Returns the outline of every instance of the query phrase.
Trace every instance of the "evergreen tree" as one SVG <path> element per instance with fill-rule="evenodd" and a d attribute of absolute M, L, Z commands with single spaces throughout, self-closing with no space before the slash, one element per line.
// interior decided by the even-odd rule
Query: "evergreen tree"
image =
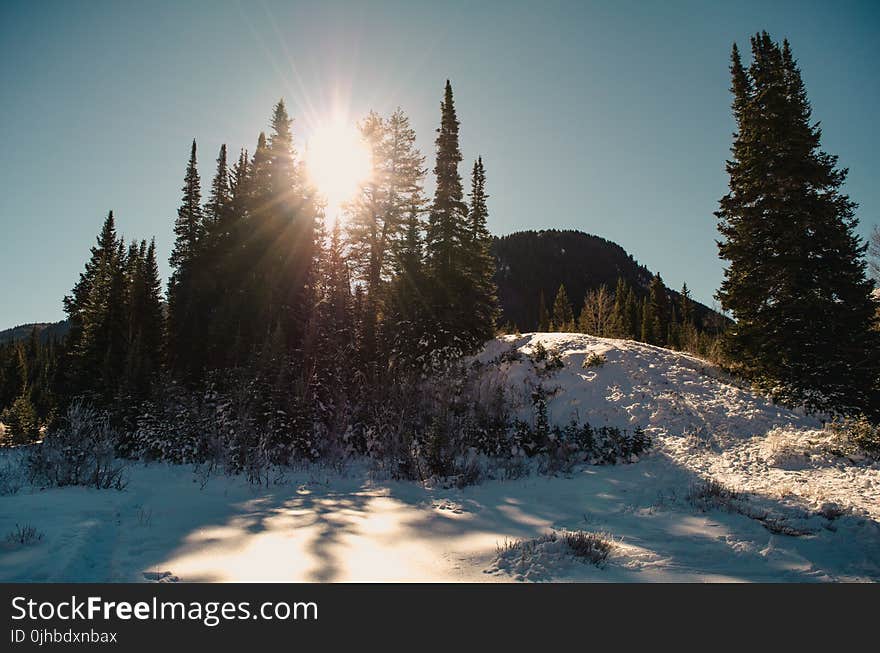
<path fill-rule="evenodd" d="M 125 303 L 126 267 L 124 243 L 117 238 L 112 210 L 104 223 L 84 272 L 70 294 L 65 299 L 65 308 L 73 324 L 69 343 L 68 376 L 64 391 L 70 395 L 88 394 L 104 401 L 111 399 L 119 389 L 125 361 L 126 313 Z"/>
<path fill-rule="evenodd" d="M 271 120 L 271 132 L 268 139 L 261 133 L 254 156 L 248 181 L 248 229 L 251 234 L 246 249 L 246 259 L 253 268 L 248 291 L 248 301 L 256 311 L 255 327 L 257 343 L 273 337 L 284 342 L 284 348 L 287 354 L 301 356 L 306 330 L 311 321 L 316 299 L 317 264 L 319 259 L 317 229 L 319 210 L 300 172 L 293 143 L 292 124 L 284 103 L 281 99 L 275 106 Z"/>
<path fill-rule="evenodd" d="M 113 212 L 110 211 L 102 226 L 96 245 L 91 248 L 89 260 L 85 263 L 85 268 L 69 295 L 64 297 L 63 304 L 70 323 L 70 329 L 67 339 L 69 349 L 75 350 L 82 334 L 84 311 L 98 270 L 101 264 L 110 251 L 115 250 L 117 243 L 116 227 Z"/>
<path fill-rule="evenodd" d="M 441 123 L 436 141 L 437 151 L 434 170 L 436 185 L 433 203 L 430 211 L 425 243 L 433 299 L 432 303 L 436 322 L 435 335 L 440 346 L 452 345 L 461 338 L 461 327 L 469 317 L 463 314 L 461 306 L 457 301 L 469 285 L 466 250 L 464 246 L 467 236 L 467 207 L 463 199 L 463 191 L 458 166 L 462 159 L 459 143 L 459 122 L 456 115 L 451 84 L 447 79 L 444 98 L 441 104 Z M 463 342 L 466 348 L 474 346 L 476 342 Z"/>
<path fill-rule="evenodd" d="M 149 397 L 160 372 L 164 337 L 164 318 L 162 308 L 161 287 L 155 249 L 155 240 L 148 244 L 143 240 L 137 248 L 130 248 L 129 261 L 131 272 L 129 279 L 128 302 L 128 322 L 127 343 L 126 384 L 129 391 L 138 397 Z"/>
<path fill-rule="evenodd" d="M 387 316 L 383 323 L 383 340 L 392 368 L 412 368 L 423 353 L 421 345 L 426 333 L 430 333 L 432 323 L 423 256 L 421 209 L 415 202 L 410 208 L 403 237 L 397 251 L 397 274 L 391 283 Z"/>
<path fill-rule="evenodd" d="M 212 180 L 210 197 L 205 207 L 205 230 L 210 234 L 217 234 L 219 226 L 227 222 L 226 217 L 231 208 L 232 198 L 229 171 L 227 161 L 227 145 L 222 144 L 218 155 L 216 171 Z"/>
<path fill-rule="evenodd" d="M 638 340 L 649 343 L 653 343 L 656 339 L 653 329 L 656 321 L 653 313 L 652 306 L 647 296 L 642 299 L 639 313 L 640 319 L 640 328 Z"/>
<path fill-rule="evenodd" d="M 551 331 L 562 332 L 574 331 L 574 319 L 572 307 L 564 286 L 561 284 L 557 292 L 554 302 L 552 314 Z"/>
<path fill-rule="evenodd" d="M 227 148 L 223 143 L 218 154 L 216 171 L 212 180 L 210 196 L 205 206 L 205 232 L 203 245 L 199 247 L 200 253 L 199 277 L 196 281 L 197 292 L 202 301 L 204 322 L 203 336 L 206 342 L 206 366 L 213 369 L 220 367 L 228 358 L 228 354 L 233 345 L 234 324 L 232 303 L 238 282 L 231 269 L 232 257 L 235 248 L 234 241 L 236 217 L 233 204 L 233 184 L 236 180 L 231 178 L 227 160 Z"/>
<path fill-rule="evenodd" d="M 167 350 L 169 366 L 175 375 L 187 381 L 194 381 L 200 379 L 204 369 L 205 338 L 202 330 L 207 322 L 205 318 L 205 297 L 200 293 L 199 282 L 204 276 L 202 249 L 205 224 L 201 203 L 201 190 L 197 162 L 196 143 L 194 139 L 182 189 L 183 195 L 174 228 L 176 238 L 169 262 L 173 270 L 168 285 L 168 339 Z"/>
<path fill-rule="evenodd" d="M 538 332 L 549 332 L 551 328 L 551 319 L 548 311 L 545 297 L 543 289 L 540 291 L 538 315 Z"/>
<path fill-rule="evenodd" d="M 465 323 L 464 331 L 468 340 L 481 344 L 493 337 L 497 318 L 499 313 L 494 277 L 495 273 L 495 260 L 490 251 L 491 239 L 487 225 L 488 211 L 487 202 L 488 196 L 485 189 L 485 172 L 482 157 L 478 157 L 474 165 L 472 173 L 470 197 L 470 211 L 468 217 L 466 247 L 468 258 L 468 271 L 470 278 L 470 283 L 465 296 L 460 299 L 466 312 L 465 317 L 470 319 Z"/>
<path fill-rule="evenodd" d="M 395 255 L 401 247 L 406 247 L 405 234 L 407 216 L 412 214 L 413 207 L 419 214 L 424 204 L 422 189 L 425 172 L 424 157 L 415 146 L 416 136 L 405 113 L 399 107 L 387 120 L 372 112 L 360 125 L 361 133 L 373 156 L 373 171 L 367 181 L 363 183 L 357 197 L 346 207 L 348 234 L 358 278 L 365 284 L 366 299 L 362 337 L 362 359 L 375 363 L 379 348 L 377 340 L 380 316 L 383 312 L 387 283 L 399 257 Z"/>
<path fill-rule="evenodd" d="M 644 336 L 646 342 L 660 346 L 666 346 L 670 319 L 669 302 L 666 288 L 658 272 L 653 277 L 649 287 L 648 306 L 648 330 Z"/>
<path fill-rule="evenodd" d="M 837 168 L 837 158 L 820 150 L 821 130 L 811 122 L 811 110 L 800 73 L 786 40 L 780 48 L 765 31 L 751 38 L 753 60 L 747 71 L 734 44 L 731 60 L 733 111 L 737 127 L 727 168 L 731 191 L 722 198 L 717 216 L 720 234 L 719 255 L 729 262 L 717 297 L 736 320 L 724 340 L 727 355 L 742 372 L 786 401 L 806 402 L 811 408 L 873 410 L 876 406 L 876 359 L 875 306 L 870 295 L 872 286 L 865 276 L 864 245 L 856 233 L 855 203 L 840 191 L 848 170 Z"/>
<path fill-rule="evenodd" d="M 679 310 L 681 317 L 681 323 L 684 325 L 693 325 L 693 301 L 687 284 L 685 281 L 680 292 L 679 306 Z"/>

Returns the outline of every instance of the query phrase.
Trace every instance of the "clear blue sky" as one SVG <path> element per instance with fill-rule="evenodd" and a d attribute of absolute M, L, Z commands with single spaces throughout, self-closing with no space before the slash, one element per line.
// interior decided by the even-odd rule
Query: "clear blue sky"
<path fill-rule="evenodd" d="M 858 203 L 863 236 L 880 220 L 878 171 L 880 84 L 880 2 L 521 2 L 266 2 L 3 1 L 0 5 L 0 327 L 63 318 L 61 298 L 75 282 L 104 216 L 111 207 L 126 238 L 156 236 L 165 275 L 190 139 L 198 138 L 202 179 L 206 187 L 220 143 L 252 148 L 277 98 L 285 96 L 301 140 L 310 121 L 341 101 L 359 119 L 371 108 L 384 113 L 399 105 L 409 114 L 430 161 L 444 80 L 452 79 L 460 121 L 465 175 L 472 159 L 482 153 L 487 167 L 491 229 L 498 234 L 551 227 L 580 229 L 616 241 L 675 288 L 686 280 L 698 299 L 709 303 L 723 272 L 716 254 L 714 209 L 727 184 L 723 168 L 733 127 L 729 106 L 728 56 L 732 41 L 747 49 L 749 35 L 765 28 L 778 40 L 788 37 L 801 64 L 815 117 L 823 123 L 825 148 L 851 169 L 847 190 Z"/>

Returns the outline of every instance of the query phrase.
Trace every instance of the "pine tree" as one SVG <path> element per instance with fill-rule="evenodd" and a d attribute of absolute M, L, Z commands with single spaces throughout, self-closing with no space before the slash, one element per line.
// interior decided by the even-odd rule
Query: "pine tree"
<path fill-rule="evenodd" d="M 125 279 L 126 269 L 124 244 L 117 236 L 112 210 L 104 223 L 84 272 L 64 303 L 72 324 L 71 338 L 68 342 L 67 378 L 63 391 L 70 396 L 86 394 L 103 401 L 111 399 L 119 389 L 126 357 L 125 338 L 126 334 Z"/>
<path fill-rule="evenodd" d="M 460 328 L 467 318 L 457 301 L 469 284 L 467 273 L 467 257 L 464 245 L 467 227 L 467 207 L 463 199 L 463 191 L 458 166 L 462 159 L 459 143 L 459 122 L 456 115 L 451 84 L 447 79 L 444 98 L 441 104 L 441 123 L 436 141 L 437 150 L 435 167 L 436 187 L 428 221 L 425 244 L 433 299 L 432 303 L 436 322 L 435 335 L 440 346 L 449 346 L 460 340 Z M 461 343 L 467 348 L 476 343 Z"/>
<path fill-rule="evenodd" d="M 481 156 L 474 164 L 472 173 L 470 197 L 470 207 L 465 244 L 468 258 L 468 273 L 471 280 L 466 295 L 460 299 L 469 318 L 464 327 L 465 338 L 476 344 L 482 344 L 494 335 L 496 320 L 499 313 L 495 282 L 495 260 L 490 251 L 491 237 L 487 225 L 488 214 L 485 170 Z"/>
<path fill-rule="evenodd" d="M 547 305 L 543 289 L 540 292 L 538 314 L 538 332 L 549 332 L 551 328 L 551 319 L 547 307 Z"/>
<path fill-rule="evenodd" d="M 563 284 L 561 284 L 556 295 L 553 306 L 551 326 L 551 330 L 557 332 L 565 332 L 574 331 L 574 321 L 573 310 L 569 299 Z"/>
<path fill-rule="evenodd" d="M 421 207 L 414 202 L 410 208 L 403 237 L 397 249 L 397 274 L 391 283 L 386 317 L 382 325 L 385 353 L 393 370 L 413 368 L 423 352 L 421 345 L 426 333 L 431 333 L 432 323 L 423 256 Z"/>
<path fill-rule="evenodd" d="M 217 369 L 228 357 L 234 331 L 231 316 L 233 309 L 230 305 L 236 289 L 236 280 L 230 268 L 232 255 L 235 247 L 233 239 L 236 219 L 233 203 L 233 183 L 237 180 L 231 179 L 227 159 L 227 148 L 223 143 L 218 154 L 216 171 L 212 180 L 210 196 L 205 206 L 205 231 L 203 244 L 199 247 L 201 262 L 198 268 L 199 275 L 195 282 L 196 288 L 204 307 L 203 316 L 207 367 Z"/>
<path fill-rule="evenodd" d="M 70 329 L 67 340 L 69 349 L 75 349 L 81 336 L 83 324 L 83 314 L 97 271 L 108 252 L 115 249 L 117 245 L 116 227 L 113 212 L 110 211 L 102 226 L 101 231 L 97 238 L 97 244 L 90 249 L 90 259 L 86 262 L 84 271 L 80 275 L 79 279 L 69 295 L 65 296 L 63 300 L 64 308 L 70 322 Z"/>
<path fill-rule="evenodd" d="M 204 372 L 205 341 L 203 329 L 207 322 L 205 313 L 207 309 L 204 294 L 200 292 L 199 283 L 205 276 L 203 251 L 205 228 L 205 222 L 201 204 L 201 189 L 197 163 L 196 141 L 193 141 L 182 190 L 183 195 L 174 228 L 176 238 L 169 261 L 172 269 L 168 285 L 168 333 L 167 351 L 169 367 L 177 377 L 190 382 L 199 380 Z"/>
<path fill-rule="evenodd" d="M 316 299 L 317 264 L 319 259 L 317 229 L 319 210 L 301 175 L 293 142 L 292 122 L 281 99 L 274 107 L 269 138 L 261 133 L 254 156 L 248 183 L 249 191 L 248 228 L 251 234 L 246 249 L 247 258 L 254 269 L 249 283 L 248 300 L 257 312 L 254 327 L 262 336 L 257 335 L 258 343 L 274 337 L 283 341 L 287 354 L 300 356 L 307 327 L 311 321 Z"/>
<path fill-rule="evenodd" d="M 681 323 L 684 325 L 692 325 L 694 317 L 693 314 L 693 302 L 690 291 L 685 281 L 680 292 L 679 309 L 681 317 Z"/>
<path fill-rule="evenodd" d="M 864 245 L 856 233 L 855 203 L 840 191 L 848 170 L 837 168 L 837 158 L 820 150 L 821 130 L 811 122 L 811 110 L 800 73 L 786 40 L 780 48 L 765 31 L 751 38 L 753 60 L 747 71 L 734 44 L 731 59 L 733 111 L 737 127 L 727 168 L 731 191 L 722 198 L 716 216 L 720 233 L 719 256 L 729 262 L 717 297 L 736 320 L 725 338 L 726 354 L 742 372 L 783 399 L 820 409 L 875 410 L 877 373 L 875 321 L 870 282 L 865 277 Z"/>
<path fill-rule="evenodd" d="M 368 180 L 363 183 L 357 197 L 346 207 L 348 236 L 352 251 L 352 259 L 359 278 L 365 285 L 366 298 L 363 328 L 362 353 L 363 360 L 375 362 L 380 346 L 378 341 L 379 319 L 384 310 L 387 284 L 399 258 L 396 254 L 403 244 L 407 217 L 414 208 L 420 213 L 424 204 L 422 189 L 425 172 L 424 157 L 415 146 L 416 136 L 405 113 L 398 108 L 387 120 L 372 111 L 360 126 L 361 133 L 373 156 L 373 170 Z"/>
<path fill-rule="evenodd" d="M 699 345 L 698 340 L 698 334 L 694 320 L 694 309 L 693 302 L 690 291 L 686 283 L 684 283 L 680 292 L 678 310 L 680 317 L 678 343 L 681 348 L 691 351 L 696 351 Z"/>
<path fill-rule="evenodd" d="M 648 330 L 646 334 L 646 342 L 660 346 L 666 346 L 670 319 L 668 295 L 665 286 L 658 272 L 653 277 L 649 287 L 648 307 Z"/>
<path fill-rule="evenodd" d="M 216 226 L 222 224 L 227 213 L 230 209 L 232 201 L 228 166 L 227 161 L 227 145 L 222 144 L 218 155 L 216 171 L 212 180 L 210 197 L 205 207 L 205 227 L 208 232 L 216 230 Z"/>
<path fill-rule="evenodd" d="M 204 233 L 205 226 L 201 203 L 201 190 L 200 179 L 197 167 L 197 142 L 193 140 L 189 159 L 186 170 L 184 185 L 182 189 L 183 197 L 174 227 L 176 239 L 169 262 L 173 268 L 179 269 L 188 265 L 196 256 L 198 245 Z"/>
<path fill-rule="evenodd" d="M 161 368 L 164 336 L 164 321 L 161 296 L 161 284 L 155 250 L 155 240 L 148 244 L 143 240 L 137 248 L 130 248 L 128 264 L 131 270 L 129 278 L 128 301 L 128 317 L 126 379 L 127 390 L 137 397 L 146 398 L 151 394 Z"/>

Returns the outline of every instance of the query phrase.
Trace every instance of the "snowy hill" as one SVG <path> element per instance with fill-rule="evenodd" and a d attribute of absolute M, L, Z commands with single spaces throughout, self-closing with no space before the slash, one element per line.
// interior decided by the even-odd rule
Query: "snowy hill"
<path fill-rule="evenodd" d="M 738 385 L 709 363 L 690 355 L 634 341 L 600 338 L 583 334 L 544 333 L 502 337 L 489 344 L 479 358 L 483 362 L 506 358 L 497 364 L 511 391 L 518 392 L 525 418 L 528 410 L 527 397 L 540 382 L 551 394 L 548 404 L 551 421 L 563 425 L 572 419 L 585 420 L 595 425 L 608 424 L 621 427 L 639 425 L 658 435 L 683 435 L 700 432 L 724 433 L 741 436 L 765 433 L 775 426 L 819 426 L 818 421 L 777 406 Z M 558 354 L 564 367 L 542 374 L 545 365 L 534 366 L 531 361 L 539 342 L 547 350 Z M 592 354 L 605 362 L 585 368 L 584 362 Z M 502 354 L 515 350 L 526 355 L 512 362 Z"/>
<path fill-rule="evenodd" d="M 880 464 L 833 454 L 832 437 L 816 419 L 771 404 L 697 358 L 644 344 L 572 334 L 529 334 L 496 339 L 478 357 L 487 381 L 504 383 L 522 420 L 532 420 L 532 394 L 539 386 L 547 392 L 550 420 L 563 426 L 573 418 L 599 426 L 644 427 L 656 442 L 652 450 L 633 464 L 585 466 L 554 476 L 531 474 L 459 488 L 385 480 L 360 460 L 343 468 L 314 466 L 282 472 L 269 488 L 183 466 L 133 464 L 128 470 L 129 484 L 124 491 L 27 487 L 0 496 L 0 539 L 28 524 L 43 536 L 25 545 L 12 538 L 0 545 L 0 580 L 234 581 L 239 580 L 322 581 L 550 581 L 819 581 L 880 580 Z M 590 534 L 607 546 L 607 559 L 593 564 L 573 545 Z M 0 465 L 0 491 L 16 481 L 16 452 L 8 451 Z"/>

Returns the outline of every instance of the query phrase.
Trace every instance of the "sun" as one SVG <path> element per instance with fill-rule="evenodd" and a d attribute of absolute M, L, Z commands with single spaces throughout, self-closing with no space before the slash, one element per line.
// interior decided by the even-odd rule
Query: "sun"
<path fill-rule="evenodd" d="M 336 117 L 331 120 L 317 125 L 306 142 L 305 163 L 309 178 L 327 202 L 326 208 L 328 217 L 332 219 L 339 217 L 342 204 L 354 197 L 361 184 L 369 178 L 372 168 L 372 154 L 356 126 L 340 117 Z"/>

